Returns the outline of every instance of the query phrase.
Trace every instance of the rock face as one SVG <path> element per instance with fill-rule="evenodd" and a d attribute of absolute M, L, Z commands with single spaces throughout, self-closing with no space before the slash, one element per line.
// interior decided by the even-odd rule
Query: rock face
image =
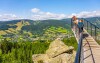
<path fill-rule="evenodd" d="M 34 54 L 32 57 L 34 63 L 74 63 L 75 53 L 76 52 L 72 49 L 74 49 L 71 45 L 70 47 L 66 46 L 59 38 L 57 39 L 50 44 L 49 48 L 46 52 L 45 54 Z"/>

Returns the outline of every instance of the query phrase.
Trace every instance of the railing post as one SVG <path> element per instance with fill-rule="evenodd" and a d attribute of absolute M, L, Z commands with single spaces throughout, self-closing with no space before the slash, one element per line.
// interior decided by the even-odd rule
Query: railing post
<path fill-rule="evenodd" d="M 88 30 L 88 20 L 87 22 L 87 32 Z"/>
<path fill-rule="evenodd" d="M 96 41 L 96 37 L 97 33 L 96 35 L 97 30 L 96 32 L 96 26 L 95 29 L 95 39 Z"/>
<path fill-rule="evenodd" d="M 91 28 L 91 37 L 92 35 L 92 24 L 90 24 Z"/>
<path fill-rule="evenodd" d="M 72 18 L 71 20 L 71 29 L 73 27 Z"/>

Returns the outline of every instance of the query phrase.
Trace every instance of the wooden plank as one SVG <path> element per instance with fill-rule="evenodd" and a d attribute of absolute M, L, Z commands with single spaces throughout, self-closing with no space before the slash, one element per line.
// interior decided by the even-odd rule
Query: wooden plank
<path fill-rule="evenodd" d="M 83 54 L 84 58 L 83 59 L 83 63 L 100 63 L 100 45 L 98 45 L 98 43 L 92 38 L 94 37 L 91 37 L 89 33 L 84 29 L 83 36 L 83 46 L 82 44 L 83 48 Z M 78 41 L 78 36 L 77 38 L 74 31 L 72 30 L 74 33 L 75 38 L 76 37 L 77 43 Z"/>
<path fill-rule="evenodd" d="M 84 58 L 84 63 L 100 63 L 100 52 L 99 54 L 100 50 L 100 47 L 96 41 L 86 32 L 82 34 L 85 34 L 85 35 L 83 35 L 85 38 L 83 40 L 83 44 Z M 88 36 L 85 37 L 86 34 L 89 36 L 87 37 Z"/>

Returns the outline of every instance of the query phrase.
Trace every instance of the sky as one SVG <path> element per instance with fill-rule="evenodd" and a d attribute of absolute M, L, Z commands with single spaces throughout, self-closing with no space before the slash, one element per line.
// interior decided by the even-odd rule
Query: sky
<path fill-rule="evenodd" d="M 0 21 L 7 20 L 22 19 L 28 19 L 37 20 L 52 19 L 60 19 L 69 18 L 73 16 L 74 15 L 76 15 L 78 17 L 91 17 L 100 16 L 100 0 L 0 0 Z"/>

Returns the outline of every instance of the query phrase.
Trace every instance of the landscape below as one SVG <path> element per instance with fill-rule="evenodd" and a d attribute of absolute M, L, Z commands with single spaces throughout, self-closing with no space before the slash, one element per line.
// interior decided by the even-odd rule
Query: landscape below
<path fill-rule="evenodd" d="M 67 49 L 71 47 L 69 46 L 72 46 L 74 53 L 77 49 L 77 42 L 71 30 L 70 21 L 70 17 L 69 19 L 55 20 L 39 20 L 35 21 L 26 19 L 19 20 L 5 21 L 0 21 L 0 63 L 33 63 L 32 55 L 37 54 L 43 54 L 47 53 L 47 52 L 50 48 L 50 44 L 54 43 L 52 42 L 57 42 L 55 43 L 59 44 L 59 42 L 64 42 L 62 43 L 66 44 Z M 90 21 L 99 27 L 100 23 L 100 18 L 98 17 L 94 17 L 92 18 L 88 18 L 86 19 Z M 63 53 L 65 54 L 65 52 L 69 54 L 70 53 L 66 52 L 67 50 L 64 51 L 57 54 L 59 58 L 59 55 Z M 75 56 L 73 56 L 72 61 L 74 60 Z M 58 42 L 57 39 L 60 38 L 60 39 Z M 42 63 L 41 59 L 39 62 Z M 56 45 L 57 44 L 53 45 L 56 46 Z"/>

